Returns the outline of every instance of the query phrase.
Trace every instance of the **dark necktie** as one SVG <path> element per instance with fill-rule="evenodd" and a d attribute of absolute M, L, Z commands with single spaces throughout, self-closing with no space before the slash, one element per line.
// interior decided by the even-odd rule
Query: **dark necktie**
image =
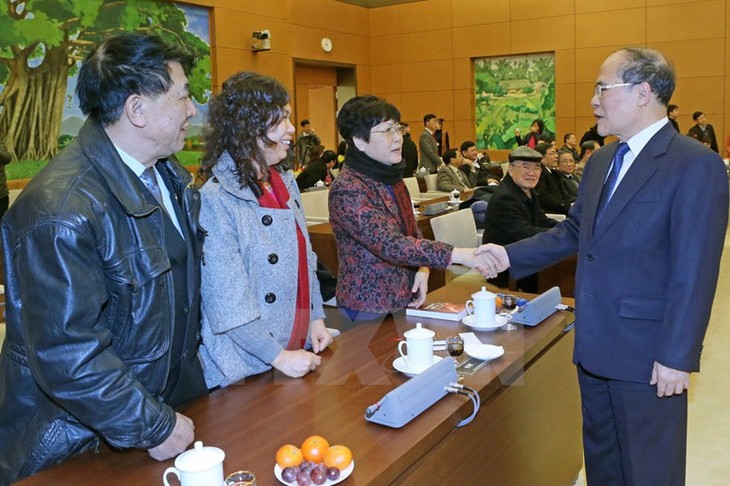
<path fill-rule="evenodd" d="M 156 175 L 153 168 L 151 167 L 144 170 L 142 174 L 140 175 L 140 179 L 144 184 L 157 201 L 162 209 L 165 213 L 167 212 L 164 204 L 160 188 L 157 181 Z"/>
<path fill-rule="evenodd" d="M 613 157 L 611 171 L 604 184 L 600 197 L 598 207 L 594 221 L 594 226 L 598 223 L 604 212 L 607 206 L 618 180 L 618 178 L 623 162 L 625 154 L 630 150 L 628 144 L 624 142 L 619 144 Z"/>

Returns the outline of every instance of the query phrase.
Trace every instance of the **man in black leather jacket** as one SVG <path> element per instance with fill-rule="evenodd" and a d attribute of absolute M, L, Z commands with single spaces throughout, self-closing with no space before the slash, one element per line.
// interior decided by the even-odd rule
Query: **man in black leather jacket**
<path fill-rule="evenodd" d="M 193 421 L 170 408 L 207 392 L 198 359 L 199 249 L 197 238 L 198 194 L 187 187 L 192 176 L 169 155 L 182 149 L 189 120 L 195 114 L 183 66 L 189 68 L 192 61 L 185 52 L 162 43 L 159 38 L 126 34 L 105 40 L 81 67 L 77 89 L 81 107 L 88 118 L 76 140 L 31 181 L 1 222 L 6 279 L 7 333 L 0 357 L 0 485 L 13 482 L 83 451 L 98 449 L 102 439 L 114 448 L 141 448 L 158 460 L 170 459 L 185 450 L 195 437 Z"/>

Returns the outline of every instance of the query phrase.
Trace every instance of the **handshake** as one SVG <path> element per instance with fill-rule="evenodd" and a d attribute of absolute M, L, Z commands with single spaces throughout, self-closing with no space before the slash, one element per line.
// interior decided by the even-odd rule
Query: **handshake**
<path fill-rule="evenodd" d="M 507 270 L 510 266 L 508 255 L 504 247 L 490 243 L 482 245 L 475 249 L 454 249 L 454 253 L 452 259 L 452 263 L 458 263 L 478 270 L 485 279 L 495 278 L 501 272 Z"/>

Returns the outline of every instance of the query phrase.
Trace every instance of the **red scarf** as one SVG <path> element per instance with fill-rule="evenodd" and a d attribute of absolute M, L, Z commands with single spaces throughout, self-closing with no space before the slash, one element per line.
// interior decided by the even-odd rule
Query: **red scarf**
<path fill-rule="evenodd" d="M 307 338 L 310 321 L 310 298 L 309 279 L 305 239 L 300 227 L 296 225 L 298 252 L 297 292 L 294 324 L 286 350 L 292 350 L 303 349 Z M 276 209 L 288 209 L 288 202 L 290 195 L 278 171 L 271 169 L 270 174 L 271 191 L 262 186 L 263 194 L 258 200 L 261 207 Z"/>

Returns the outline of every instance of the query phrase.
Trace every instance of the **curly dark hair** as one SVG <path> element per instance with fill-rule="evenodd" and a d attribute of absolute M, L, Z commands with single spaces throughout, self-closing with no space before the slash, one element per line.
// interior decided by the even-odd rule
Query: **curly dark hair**
<path fill-rule="evenodd" d="M 202 176 L 207 178 L 223 153 L 227 152 L 235 162 L 236 167 L 235 171 L 242 189 L 248 187 L 257 198 L 263 193 L 258 180 L 268 180 L 270 170 L 257 143 L 259 138 L 266 144 L 276 144 L 267 137 L 267 132 L 284 118 L 284 108 L 290 101 L 289 95 L 283 86 L 273 78 L 255 72 L 240 72 L 233 75 L 223 83 L 221 93 L 213 98 L 209 106 L 208 121 L 204 134 L 206 146 L 200 170 Z M 290 168 L 288 158 L 275 166 L 276 170 L 282 172 Z"/>

